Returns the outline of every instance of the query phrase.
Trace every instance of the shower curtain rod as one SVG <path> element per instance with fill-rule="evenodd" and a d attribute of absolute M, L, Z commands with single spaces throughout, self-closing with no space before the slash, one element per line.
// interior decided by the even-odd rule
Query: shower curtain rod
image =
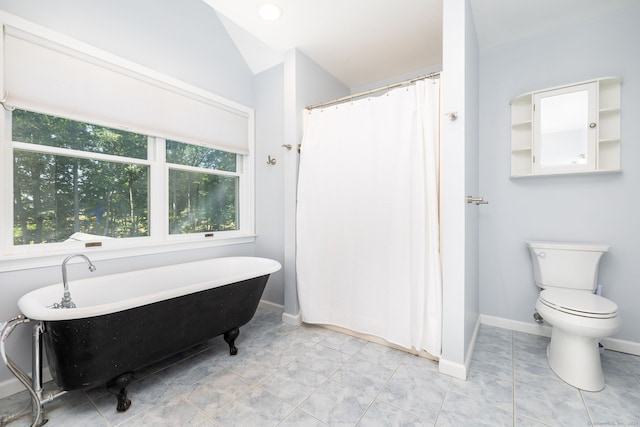
<path fill-rule="evenodd" d="M 429 74 L 409 79 L 403 81 L 369 90 L 328 101 L 308 106 L 304 108 L 310 111 L 317 108 L 338 104 L 343 102 L 370 95 L 374 93 L 391 90 L 392 89 L 412 84 L 420 80 L 432 78 L 439 78 L 441 72 L 434 72 Z"/>

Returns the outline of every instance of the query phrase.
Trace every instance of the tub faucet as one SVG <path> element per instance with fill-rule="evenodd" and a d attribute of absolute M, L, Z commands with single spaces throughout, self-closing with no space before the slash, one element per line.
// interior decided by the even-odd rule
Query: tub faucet
<path fill-rule="evenodd" d="M 82 254 L 75 254 L 69 256 L 65 258 L 62 264 L 62 273 L 64 289 L 64 294 L 60 304 L 60 308 L 75 308 L 76 304 L 72 300 L 70 294 L 68 282 L 67 277 L 67 272 L 66 265 L 68 261 L 75 257 L 80 257 L 84 259 L 89 265 L 88 269 L 92 272 L 96 270 L 95 266 L 88 257 Z"/>

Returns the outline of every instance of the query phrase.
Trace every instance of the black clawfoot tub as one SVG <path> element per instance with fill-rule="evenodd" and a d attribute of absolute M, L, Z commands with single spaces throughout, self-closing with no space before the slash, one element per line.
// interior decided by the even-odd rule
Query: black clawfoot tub
<path fill-rule="evenodd" d="M 273 260 L 251 257 L 234 257 L 213 259 L 74 281 L 70 280 L 70 291 L 77 308 L 64 309 L 51 307 L 62 298 L 63 284 L 44 287 L 27 294 L 19 300 L 18 305 L 23 314 L 33 320 L 41 320 L 44 325 L 44 341 L 51 373 L 56 383 L 64 390 L 84 389 L 106 384 L 109 391 L 118 397 L 118 411 L 126 411 L 130 404 L 125 390 L 132 380 L 132 373 L 176 353 L 222 334 L 230 349 L 231 355 L 236 354 L 235 340 L 239 334 L 239 328 L 251 320 L 254 315 L 270 274 L 280 269 L 280 264 Z"/>

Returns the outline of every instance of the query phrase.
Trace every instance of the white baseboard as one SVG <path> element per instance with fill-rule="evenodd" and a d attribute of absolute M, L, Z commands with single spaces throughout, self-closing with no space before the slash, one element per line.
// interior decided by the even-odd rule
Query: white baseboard
<path fill-rule="evenodd" d="M 284 306 L 279 304 L 264 300 L 260 300 L 259 305 L 259 307 L 270 311 L 278 312 L 282 313 L 284 310 Z"/>
<path fill-rule="evenodd" d="M 288 325 L 293 326 L 298 326 L 302 324 L 301 315 L 300 313 L 294 315 L 284 312 L 284 306 L 282 305 L 271 302 L 264 300 L 260 300 L 260 307 L 270 310 L 276 311 L 282 314 L 282 322 Z"/>
<path fill-rule="evenodd" d="M 439 360 L 439 372 L 465 381 L 469 372 L 475 346 L 481 323 L 479 317 L 476 323 L 469 347 L 466 352 L 464 364 L 453 362 L 441 356 Z"/>
<path fill-rule="evenodd" d="M 284 306 L 282 305 L 263 300 L 261 300 L 259 305 L 264 308 L 276 310 L 282 314 L 282 322 L 288 325 L 293 326 L 298 326 L 302 324 L 301 316 L 300 312 L 294 315 L 289 313 L 284 312 Z"/>
<path fill-rule="evenodd" d="M 442 374 L 448 375 L 461 380 L 466 380 L 471 366 L 471 361 L 478 337 L 478 333 L 480 330 L 480 317 L 477 318 L 476 325 L 473 329 L 473 334 L 471 337 L 471 341 L 464 358 L 464 364 L 450 361 L 440 355 L 440 361 L 438 364 L 438 371 Z"/>
<path fill-rule="evenodd" d="M 300 312 L 294 315 L 284 312 L 282 315 L 282 319 L 283 323 L 284 323 L 291 326 L 298 326 L 302 324 L 301 316 Z"/>
<path fill-rule="evenodd" d="M 441 356 L 439 362 L 438 369 L 440 373 L 454 377 L 459 379 L 466 380 L 467 375 L 469 367 L 464 364 L 453 362 L 446 359 Z"/>
<path fill-rule="evenodd" d="M 26 390 L 25 386 L 16 378 L 11 378 L 0 383 L 0 399 L 7 397 L 19 392 Z M 53 380 L 52 376 L 47 368 L 44 368 L 42 380 L 43 384 Z M 25 396 L 25 403 L 30 399 Z M 32 373 L 27 373 L 30 375 Z"/>
<path fill-rule="evenodd" d="M 640 356 L 640 343 L 633 342 L 614 338 L 602 338 L 601 343 L 606 349 L 629 354 Z"/>
<path fill-rule="evenodd" d="M 552 327 L 546 324 L 539 324 L 519 321 L 481 314 L 480 317 L 480 323 L 486 325 L 499 327 L 519 332 L 527 333 L 535 335 L 550 337 Z M 601 344 L 607 349 L 624 353 L 640 356 L 640 343 L 610 337 L 602 339 Z"/>
<path fill-rule="evenodd" d="M 551 337 L 551 326 L 545 324 L 541 324 L 519 321 L 487 315 L 481 314 L 480 317 L 480 323 L 485 325 L 499 327 L 505 329 L 542 336 Z"/>
<path fill-rule="evenodd" d="M 470 344 L 465 357 L 465 367 L 468 374 L 470 367 L 474 352 L 476 343 L 480 328 L 481 323 L 480 321 L 480 317 L 478 317 L 474 330 Z"/>

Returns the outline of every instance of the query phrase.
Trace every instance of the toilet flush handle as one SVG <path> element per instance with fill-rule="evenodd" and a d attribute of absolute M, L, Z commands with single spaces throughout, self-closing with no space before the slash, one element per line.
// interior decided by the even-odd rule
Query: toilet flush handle
<path fill-rule="evenodd" d="M 546 252 L 539 252 L 538 255 L 538 257 L 543 258 L 547 257 L 546 256 Z"/>

